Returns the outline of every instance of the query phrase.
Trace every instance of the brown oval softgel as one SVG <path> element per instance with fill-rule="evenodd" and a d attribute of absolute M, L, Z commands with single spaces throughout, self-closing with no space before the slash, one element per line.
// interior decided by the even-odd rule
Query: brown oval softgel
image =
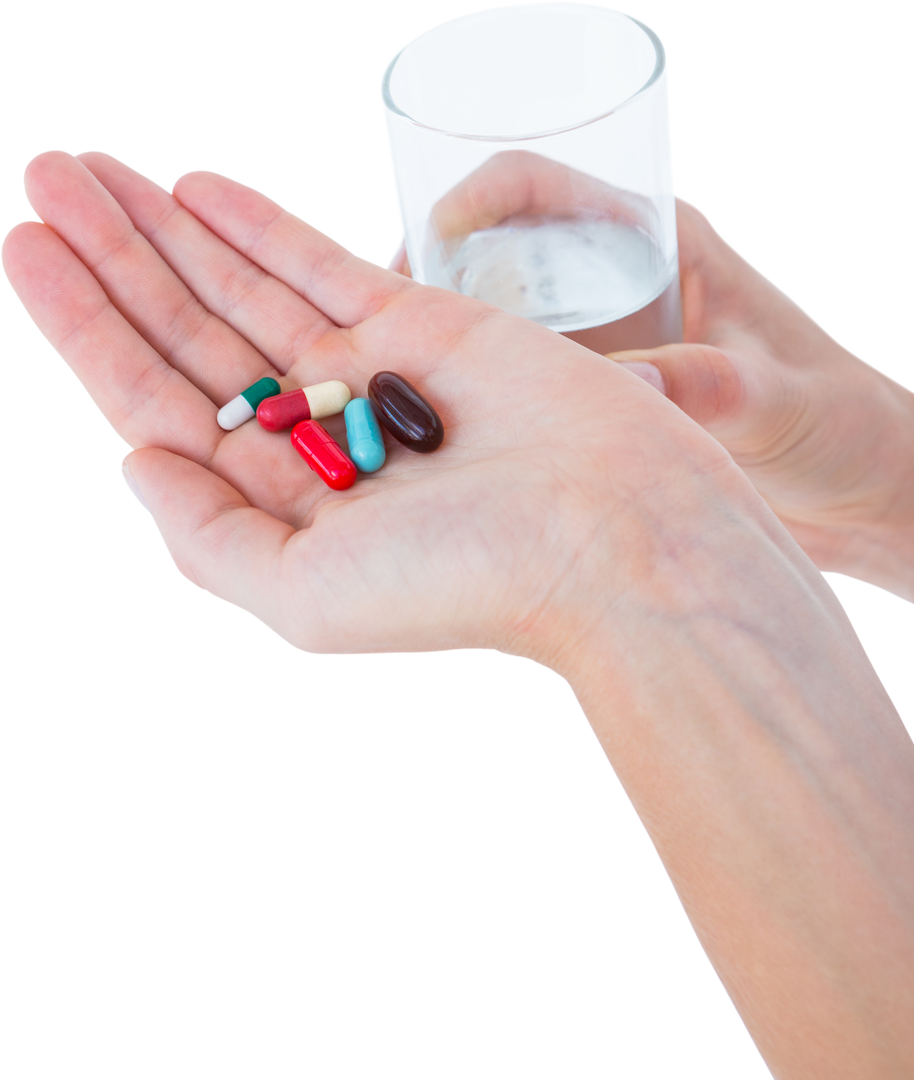
<path fill-rule="evenodd" d="M 393 372 L 383 371 L 374 375 L 369 382 L 368 395 L 380 421 L 393 437 L 413 451 L 424 453 L 432 452 L 440 446 L 444 437 L 444 428 L 440 418 L 432 406 L 407 380 Z"/>

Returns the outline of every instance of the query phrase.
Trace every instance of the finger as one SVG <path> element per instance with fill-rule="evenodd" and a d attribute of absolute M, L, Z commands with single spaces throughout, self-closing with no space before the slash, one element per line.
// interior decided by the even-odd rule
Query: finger
<path fill-rule="evenodd" d="M 353 255 L 270 200 L 249 188 L 212 173 L 198 172 L 182 177 L 175 186 L 174 196 L 211 230 L 266 271 L 283 281 L 340 326 L 352 327 L 373 314 L 395 293 L 411 287 L 412 283 L 401 275 L 377 267 Z"/>
<path fill-rule="evenodd" d="M 210 399 L 161 358 L 116 309 L 96 279 L 70 249 L 48 226 L 29 222 L 12 230 L 3 247 L 3 262 L 10 281 L 38 327 L 69 364 L 119 434 L 133 446 L 157 445 L 199 461 L 210 460 L 221 434 L 216 421 L 216 407 Z"/>
<path fill-rule="evenodd" d="M 731 433 L 740 415 L 746 389 L 743 378 L 731 358 L 721 350 L 710 346 L 694 344 L 673 344 L 649 350 L 638 350 L 609 354 L 610 358 L 658 388 L 685 413 L 720 439 Z"/>
<path fill-rule="evenodd" d="M 660 393 L 666 396 L 666 384 L 659 368 L 651 363 L 643 361 L 629 361 L 619 360 L 618 366 L 624 368 L 652 386 Z"/>
<path fill-rule="evenodd" d="M 642 228 L 650 227 L 653 210 L 649 201 L 618 189 L 551 159 L 526 151 L 503 151 L 495 154 L 440 199 L 433 209 L 432 216 L 439 238 L 446 239 L 489 228 L 516 215 L 567 216 L 609 218 Z"/>
<path fill-rule="evenodd" d="M 295 528 L 248 504 L 234 488 L 204 467 L 161 449 L 137 450 L 124 461 L 124 473 L 129 485 L 151 512 L 180 571 L 192 581 L 211 592 L 252 612 L 282 633 L 287 621 L 285 594 L 275 584 L 286 579 L 281 567 L 286 542 L 296 533 Z"/>
<path fill-rule="evenodd" d="M 36 212 L 51 226 L 94 274 L 117 309 L 176 371 L 221 405 L 260 376 L 277 374 L 256 349 L 207 310 L 134 226 L 119 204 L 79 160 L 58 151 L 36 157 L 26 170 L 26 191 Z"/>
<path fill-rule="evenodd" d="M 407 277 L 411 277 L 411 270 L 406 249 L 405 241 L 400 247 L 389 265 L 388 269 Z"/>
<path fill-rule="evenodd" d="M 221 240 L 169 193 L 108 155 L 93 153 L 80 155 L 79 159 L 117 201 L 135 226 L 207 309 L 249 341 L 280 372 L 286 374 L 299 357 L 334 324 L 296 292 Z"/>

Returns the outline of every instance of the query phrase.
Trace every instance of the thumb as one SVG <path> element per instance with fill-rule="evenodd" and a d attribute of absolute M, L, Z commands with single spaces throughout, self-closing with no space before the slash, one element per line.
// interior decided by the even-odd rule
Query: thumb
<path fill-rule="evenodd" d="M 727 354 L 712 346 L 697 344 L 672 344 L 649 350 L 637 350 L 608 354 L 608 358 L 655 386 L 691 418 L 710 431 L 722 428 L 734 419 L 743 397 L 743 382 L 735 365 Z"/>

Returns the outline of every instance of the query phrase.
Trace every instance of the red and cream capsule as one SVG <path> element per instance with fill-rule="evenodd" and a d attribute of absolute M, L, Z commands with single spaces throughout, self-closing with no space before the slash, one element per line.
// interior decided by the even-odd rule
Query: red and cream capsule
<path fill-rule="evenodd" d="M 357 473 L 356 467 L 324 428 L 316 421 L 308 420 L 296 424 L 291 433 L 291 442 L 313 471 L 330 487 L 336 490 L 344 490 L 352 486 L 356 479 Z"/>
<path fill-rule="evenodd" d="M 271 432 L 286 431 L 302 421 L 319 419 L 342 412 L 351 399 L 351 392 L 344 382 L 332 380 L 277 395 L 261 402 L 257 409 L 257 419 L 261 426 Z"/>

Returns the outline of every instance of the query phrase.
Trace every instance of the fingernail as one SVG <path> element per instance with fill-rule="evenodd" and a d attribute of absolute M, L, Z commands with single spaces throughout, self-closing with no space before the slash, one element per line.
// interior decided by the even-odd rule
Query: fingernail
<path fill-rule="evenodd" d="M 130 493 L 138 508 L 148 515 L 149 512 L 143 504 L 143 500 L 139 498 L 133 474 L 130 470 L 130 463 L 126 460 L 130 458 L 130 454 L 125 454 L 118 463 L 118 474 L 121 478 L 121 482 Z"/>
<path fill-rule="evenodd" d="M 629 362 L 619 361 L 619 366 L 628 370 L 651 385 L 662 394 L 666 395 L 665 383 L 662 373 L 655 365 L 641 361 L 633 361 Z"/>

